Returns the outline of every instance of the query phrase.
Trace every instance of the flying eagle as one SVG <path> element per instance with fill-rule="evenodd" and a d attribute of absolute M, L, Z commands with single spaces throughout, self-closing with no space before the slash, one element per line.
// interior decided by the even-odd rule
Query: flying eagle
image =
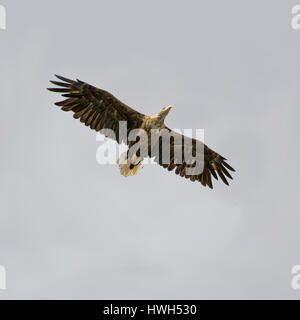
<path fill-rule="evenodd" d="M 163 146 L 161 137 L 156 144 L 156 151 L 150 148 L 151 142 L 151 137 L 148 142 L 147 154 L 142 157 L 138 151 L 129 157 L 128 151 L 119 158 L 118 162 L 121 174 L 125 176 L 135 175 L 141 166 L 143 158 L 147 157 L 153 157 L 155 162 L 170 171 L 175 169 L 175 173 L 192 181 L 199 181 L 203 186 L 207 186 L 213 189 L 212 176 L 218 181 L 218 175 L 227 186 L 228 184 L 227 178 L 233 179 L 228 170 L 235 171 L 230 165 L 225 162 L 226 159 L 208 147 L 199 140 L 181 135 L 170 129 L 165 125 L 164 121 L 172 106 L 163 107 L 160 112 L 155 115 L 145 115 L 131 108 L 106 91 L 95 87 L 85 82 L 78 80 L 72 80 L 56 75 L 60 81 L 49 81 L 58 87 L 52 88 L 48 88 L 48 90 L 60 93 L 68 99 L 54 103 L 64 111 L 74 111 L 73 117 L 96 131 L 102 133 L 107 129 L 111 129 L 116 135 L 105 135 L 114 139 L 119 143 L 125 142 L 129 148 L 133 145 L 133 141 L 128 141 L 127 137 L 120 138 L 119 133 L 119 123 L 123 121 L 127 122 L 127 136 L 132 129 L 143 130 L 150 136 L 151 129 L 156 129 L 169 133 L 171 136 L 168 152 L 170 160 L 166 163 L 162 160 Z M 198 143 L 202 148 L 202 168 L 201 172 L 193 171 L 195 163 L 191 164 L 186 158 L 178 159 L 175 155 L 176 150 L 179 149 L 187 154 L 184 144 L 188 145 L 186 141 L 190 141 L 189 151 L 194 155 Z"/>

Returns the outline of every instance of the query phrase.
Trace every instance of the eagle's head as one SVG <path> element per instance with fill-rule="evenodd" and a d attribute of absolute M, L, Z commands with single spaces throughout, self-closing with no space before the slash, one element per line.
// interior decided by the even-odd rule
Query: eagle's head
<path fill-rule="evenodd" d="M 159 114 L 163 121 L 167 115 L 172 108 L 174 106 L 170 105 L 168 106 L 167 106 L 161 109 L 161 112 L 160 110 Z"/>

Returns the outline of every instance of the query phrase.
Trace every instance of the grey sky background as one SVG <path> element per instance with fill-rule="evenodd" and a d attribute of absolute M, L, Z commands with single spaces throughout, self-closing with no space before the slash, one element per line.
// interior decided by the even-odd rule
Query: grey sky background
<path fill-rule="evenodd" d="M 300 263 L 299 214 L 299 142 L 298 133 L 300 113 L 300 32 L 291 28 L 291 8 L 297 2 L 284 0 L 244 1 L 237 0 L 201 1 L 32 1 L 1 0 L 7 11 L 7 30 L 0 30 L 0 81 L 1 93 L 0 142 L 0 264 L 7 268 L 7 291 L 0 291 L 0 299 L 22 298 L 159 299 L 259 299 L 300 299 L 300 290 L 296 291 L 291 288 L 291 267 Z M 45 90 L 54 73 L 83 80 L 110 91 L 127 104 L 144 113 L 157 113 L 164 105 L 174 105 L 166 120 L 168 126 L 174 128 L 204 128 L 206 144 L 224 156 L 237 171 L 230 187 L 215 181 L 213 191 L 181 178 L 157 166 L 145 166 L 136 177 L 126 179 L 121 176 L 117 165 L 100 166 L 96 161 L 96 150 L 99 145 L 93 132 L 52 104 L 60 97 Z"/>

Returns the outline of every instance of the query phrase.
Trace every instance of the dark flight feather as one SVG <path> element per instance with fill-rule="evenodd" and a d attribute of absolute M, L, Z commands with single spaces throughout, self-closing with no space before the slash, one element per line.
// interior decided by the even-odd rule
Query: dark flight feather
<path fill-rule="evenodd" d="M 68 98 L 54 104 L 58 106 L 64 111 L 74 111 L 74 119 L 79 119 L 82 123 L 97 131 L 104 129 L 111 129 L 115 131 L 119 124 L 119 121 L 127 121 L 128 131 L 140 127 L 142 123 L 144 115 L 126 105 L 116 98 L 110 93 L 104 90 L 95 87 L 77 79 L 76 81 L 57 75 L 55 77 L 64 82 L 56 81 L 50 81 L 59 87 L 48 88 L 48 90 L 59 93 L 63 93 L 62 96 Z M 118 135 L 115 139 L 120 143 Z"/>
<path fill-rule="evenodd" d="M 211 177 L 212 175 L 218 181 L 218 175 L 226 185 L 230 185 L 229 184 L 225 176 L 226 176 L 230 179 L 233 179 L 229 172 L 226 169 L 226 168 L 231 171 L 235 171 L 232 167 L 225 162 L 226 159 L 215 152 L 208 147 L 204 144 L 202 144 L 204 153 L 204 159 L 203 172 L 201 173 L 187 175 L 187 168 L 191 168 L 192 164 L 187 164 L 184 160 L 179 163 L 172 163 L 166 168 L 170 171 L 175 170 L 175 174 L 185 178 L 189 179 L 193 182 L 198 180 L 203 186 L 207 186 L 213 190 L 213 185 Z M 182 152 L 184 155 L 184 142 L 187 139 L 192 139 L 190 144 L 192 147 L 192 154 L 195 155 L 196 153 L 196 143 L 202 143 L 195 139 L 186 137 L 177 133 L 166 127 L 167 130 L 174 136 L 179 135 L 181 139 L 170 139 L 170 159 L 174 154 L 174 150 L 176 145 L 175 142 L 178 141 L 182 144 L 179 145 L 182 146 Z M 149 153 L 149 157 L 154 157 L 154 161 L 163 167 L 165 167 L 162 161 L 161 156 L 163 152 L 162 148 L 162 144 L 159 144 L 159 150 L 157 150 L 158 154 Z"/>

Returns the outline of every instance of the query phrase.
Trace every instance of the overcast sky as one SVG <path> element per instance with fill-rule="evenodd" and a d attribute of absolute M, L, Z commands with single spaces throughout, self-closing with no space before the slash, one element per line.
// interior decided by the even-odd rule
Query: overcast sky
<path fill-rule="evenodd" d="M 295 2 L 287 0 L 149 1 L 33 1 L 0 0 L 7 10 L 7 30 L 0 30 L 0 86 L 1 101 L 0 134 L 0 262 L 7 270 L 7 291 L 0 290 L 0 299 L 20 298 L 165 299 L 300 298 L 300 290 L 296 291 L 291 288 L 291 268 L 300 262 L 299 162 L 300 74 L 300 32 L 291 28 L 291 9 Z M 99 165 L 96 161 L 96 151 L 100 144 L 96 139 L 96 134 L 52 104 L 60 97 L 46 90 L 54 73 L 83 80 L 110 91 L 127 104 L 146 114 L 153 114 L 169 104 L 174 105 L 165 122 L 171 128 L 205 128 L 205 143 L 227 158 L 236 171 L 230 187 L 216 181 L 214 191 L 204 187 L 199 183 L 192 183 L 154 165 L 145 166 L 135 177 L 125 178 L 120 175 L 117 165 Z"/>

